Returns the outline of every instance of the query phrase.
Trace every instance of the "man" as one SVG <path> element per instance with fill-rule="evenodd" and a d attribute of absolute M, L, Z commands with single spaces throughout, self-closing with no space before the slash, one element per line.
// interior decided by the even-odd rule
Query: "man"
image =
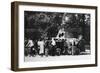
<path fill-rule="evenodd" d="M 56 38 L 61 39 L 65 39 L 65 31 L 63 27 L 62 29 L 60 29 L 56 37 Z"/>
<path fill-rule="evenodd" d="M 43 56 L 44 54 L 44 42 L 41 38 L 38 42 L 38 45 L 40 50 L 39 51 L 39 55 Z"/>
<path fill-rule="evenodd" d="M 26 47 L 29 47 L 27 48 L 28 50 L 29 56 L 33 56 L 32 55 L 31 49 L 34 45 L 33 41 L 30 39 L 28 39 L 28 44 L 27 42 Z"/>
<path fill-rule="evenodd" d="M 47 57 L 49 54 L 49 47 L 50 43 L 49 40 L 46 40 L 45 43 L 45 56 Z"/>
<path fill-rule="evenodd" d="M 51 52 L 52 56 L 55 56 L 56 47 L 56 43 L 54 39 L 53 37 L 51 41 L 53 41 L 51 43 L 52 47 Z"/>
<path fill-rule="evenodd" d="M 79 41 L 77 46 L 80 50 L 80 52 L 85 52 L 85 42 L 82 35 L 79 35 L 78 41 Z"/>

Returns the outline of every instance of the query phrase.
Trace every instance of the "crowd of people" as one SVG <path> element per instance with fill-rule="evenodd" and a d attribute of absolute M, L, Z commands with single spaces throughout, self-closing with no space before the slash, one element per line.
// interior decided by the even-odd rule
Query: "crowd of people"
<path fill-rule="evenodd" d="M 85 53 L 84 41 L 81 35 L 79 38 L 71 38 L 61 39 L 53 38 L 55 37 L 45 39 L 41 38 L 37 40 L 33 41 L 32 39 L 26 39 L 24 45 L 25 43 L 25 50 L 24 48 L 25 51 L 24 52 L 25 56 L 30 56 L 34 57 L 38 55 L 41 56 L 53 56 L 68 55 L 80 55 L 80 54 L 83 50 Z"/>

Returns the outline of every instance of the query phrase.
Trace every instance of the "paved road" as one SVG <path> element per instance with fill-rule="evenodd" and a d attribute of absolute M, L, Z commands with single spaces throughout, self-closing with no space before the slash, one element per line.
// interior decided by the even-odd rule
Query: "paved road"
<path fill-rule="evenodd" d="M 90 51 L 88 50 L 85 51 L 87 52 L 82 52 L 81 55 L 67 55 L 53 56 L 47 56 L 49 57 L 44 56 L 42 57 L 38 55 L 34 57 L 28 57 L 30 56 L 25 57 L 24 61 L 27 62 L 31 62 L 44 61 L 55 61 L 56 59 L 56 61 L 60 60 L 58 61 L 62 60 L 60 61 L 67 60 L 77 60 L 84 59 L 82 60 L 89 59 L 90 59 Z"/>

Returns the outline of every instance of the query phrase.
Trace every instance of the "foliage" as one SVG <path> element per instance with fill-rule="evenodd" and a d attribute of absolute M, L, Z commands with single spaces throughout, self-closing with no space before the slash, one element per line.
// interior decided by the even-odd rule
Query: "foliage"
<path fill-rule="evenodd" d="M 24 20 L 25 26 L 25 37 L 29 38 L 32 37 L 30 38 L 34 40 L 36 39 L 48 37 L 56 37 L 57 34 L 60 28 L 64 28 L 66 32 L 73 34 L 73 37 L 78 37 L 79 34 L 82 34 L 83 35 L 85 40 L 88 41 L 90 41 L 90 14 L 86 14 L 74 13 L 66 13 L 50 12 L 37 12 L 29 11 L 25 11 L 25 19 L 24 17 L 25 22 Z M 67 18 L 67 19 L 64 18 L 68 17 Z"/>

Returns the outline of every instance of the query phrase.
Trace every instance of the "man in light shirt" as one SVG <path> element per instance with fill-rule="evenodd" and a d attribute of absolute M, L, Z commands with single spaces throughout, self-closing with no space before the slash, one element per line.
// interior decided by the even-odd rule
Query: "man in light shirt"
<path fill-rule="evenodd" d="M 41 38 L 38 42 L 38 45 L 40 50 L 39 51 L 39 55 L 43 56 L 44 52 L 44 42 Z"/>

